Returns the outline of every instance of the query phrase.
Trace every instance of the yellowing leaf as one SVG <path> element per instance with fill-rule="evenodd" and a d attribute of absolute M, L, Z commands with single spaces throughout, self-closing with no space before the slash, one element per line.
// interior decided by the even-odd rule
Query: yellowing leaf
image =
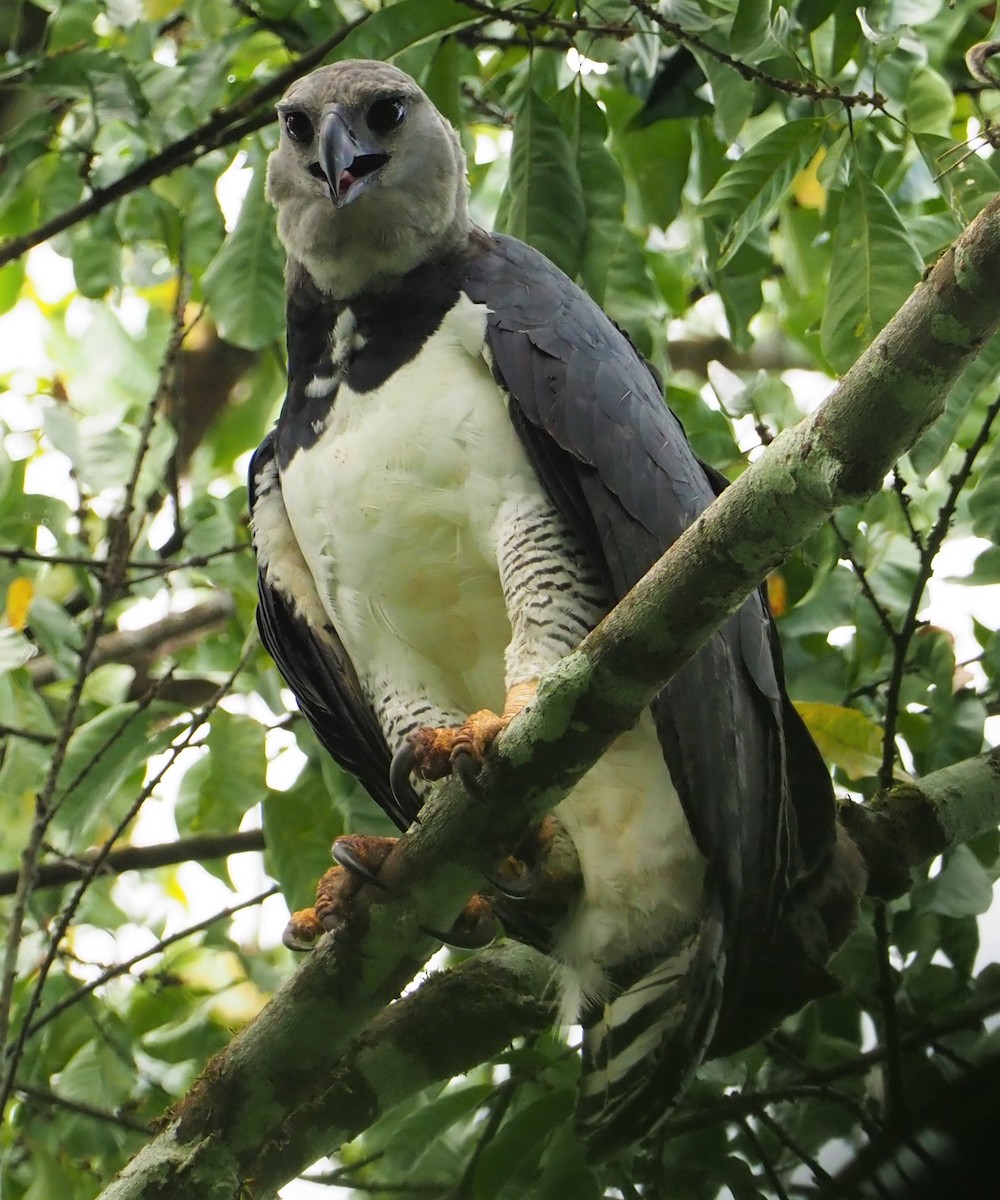
<path fill-rule="evenodd" d="M 882 731 L 876 723 L 856 709 L 817 702 L 796 702 L 795 707 L 804 721 L 824 758 L 842 769 L 851 780 L 876 775 L 881 765 L 882 753 Z"/>
<path fill-rule="evenodd" d="M 6 597 L 6 618 L 8 626 L 19 631 L 23 631 L 27 624 L 29 611 L 34 593 L 33 582 L 25 577 L 17 577 L 9 584 Z"/>
<path fill-rule="evenodd" d="M 795 176 L 791 188 L 793 196 L 802 207 L 818 210 L 824 210 L 826 202 L 826 190 L 820 182 L 818 176 L 818 170 L 826 155 L 826 148 L 821 146 L 804 169 Z"/>
<path fill-rule="evenodd" d="M 778 572 L 772 572 L 766 579 L 767 598 L 772 614 L 776 617 L 781 617 L 788 609 L 788 589 L 784 577 Z"/>

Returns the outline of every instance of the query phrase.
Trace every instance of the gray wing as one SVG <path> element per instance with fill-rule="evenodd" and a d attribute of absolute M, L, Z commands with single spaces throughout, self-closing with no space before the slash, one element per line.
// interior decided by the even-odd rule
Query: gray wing
<path fill-rule="evenodd" d="M 511 397 L 511 415 L 530 457 L 553 501 L 580 531 L 619 599 L 712 500 L 724 481 L 698 461 L 648 365 L 600 308 L 544 257 L 515 239 L 494 237 L 489 250 L 469 263 L 462 289 L 489 309 L 487 338 L 495 376 Z M 828 772 L 784 693 L 779 648 L 763 595 L 753 594 L 673 679 L 654 703 L 654 713 L 667 764 L 697 842 L 708 862 L 712 896 L 726 930 L 727 967 L 723 1018 L 735 1009 L 748 976 L 760 972 L 760 957 L 790 889 L 826 855 L 833 838 L 833 799 Z"/>
<path fill-rule="evenodd" d="M 258 561 L 258 625 L 263 643 L 295 696 L 300 709 L 326 750 L 343 769 L 354 775 L 400 829 L 405 830 L 416 816 L 418 800 L 398 802 L 389 785 L 390 751 L 371 707 L 366 701 L 353 665 L 325 614 L 284 512 L 272 432 L 255 452 L 249 470 L 249 497 Z"/>

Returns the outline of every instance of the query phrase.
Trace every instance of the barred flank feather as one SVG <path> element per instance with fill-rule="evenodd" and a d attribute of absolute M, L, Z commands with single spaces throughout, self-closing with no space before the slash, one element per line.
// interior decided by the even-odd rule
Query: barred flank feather
<path fill-rule="evenodd" d="M 676 954 L 664 960 L 604 1007 L 602 1018 L 584 1033 L 582 1073 L 576 1119 L 593 1156 L 600 1158 L 652 1130 L 666 1117 L 691 1081 L 711 1040 L 720 1006 L 725 958 L 721 923 L 710 918 Z"/>

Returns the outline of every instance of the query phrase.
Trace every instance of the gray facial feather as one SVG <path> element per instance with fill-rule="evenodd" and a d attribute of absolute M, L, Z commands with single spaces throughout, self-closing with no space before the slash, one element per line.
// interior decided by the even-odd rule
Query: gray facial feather
<path fill-rule="evenodd" d="M 293 142 L 282 124 L 279 144 L 268 161 L 267 196 L 278 212 L 278 233 L 290 258 L 302 264 L 321 290 L 340 300 L 365 290 L 382 288 L 432 257 L 462 245 L 469 233 L 464 153 L 457 133 L 410 77 L 390 65 L 376 61 L 350 60 L 320 69 L 293 84 L 282 99 L 280 110 L 292 105 L 307 115 L 317 131 L 323 115 L 333 104 L 343 107 L 363 125 L 365 111 L 376 98 L 403 97 L 407 116 L 399 127 L 381 135 L 367 134 L 368 140 L 390 156 L 367 191 L 351 203 L 336 209 L 325 182 L 308 172 L 317 157 L 315 138 L 309 145 Z"/>

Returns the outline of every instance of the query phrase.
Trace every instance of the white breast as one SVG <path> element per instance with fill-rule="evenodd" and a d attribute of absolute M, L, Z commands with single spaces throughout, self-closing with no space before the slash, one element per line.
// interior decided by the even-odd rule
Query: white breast
<path fill-rule="evenodd" d="M 296 456 L 282 474 L 282 492 L 294 532 L 317 583 L 321 598 L 363 680 L 388 665 L 402 682 L 436 693 L 428 698 L 442 708 L 466 711 L 503 702 L 503 650 L 511 636 L 498 578 L 495 525 L 502 502 L 514 494 L 536 495 L 539 486 L 510 422 L 505 399 L 482 356 L 486 311 L 463 296 L 418 354 L 373 393 L 357 394 L 342 384 L 330 420 L 315 446 Z"/>

